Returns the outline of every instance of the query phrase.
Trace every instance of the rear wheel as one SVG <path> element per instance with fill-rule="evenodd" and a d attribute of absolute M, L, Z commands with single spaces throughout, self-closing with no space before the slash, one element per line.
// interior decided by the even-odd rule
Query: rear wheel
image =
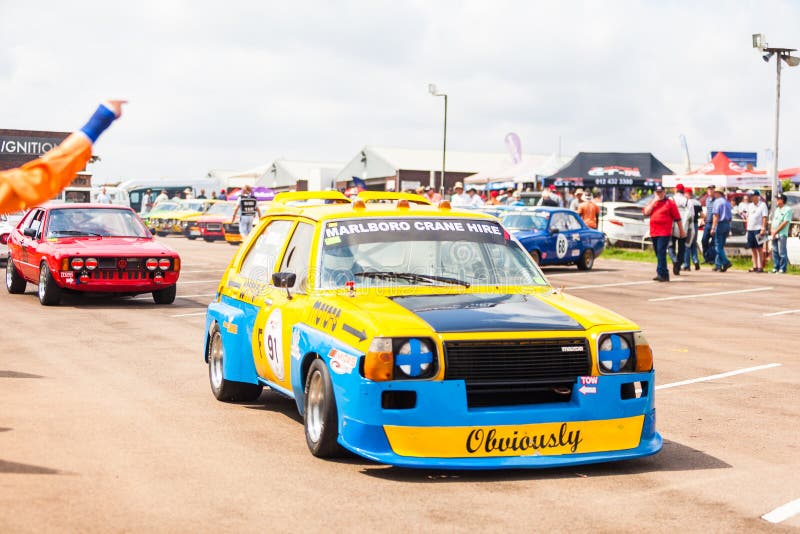
<path fill-rule="evenodd" d="M 260 396 L 263 388 L 261 385 L 225 380 L 223 372 L 224 349 L 219 328 L 215 323 L 212 330 L 209 341 L 207 358 L 209 370 L 209 378 L 212 392 L 217 400 L 224 401 L 254 401 Z"/>
<path fill-rule="evenodd" d="M 314 456 L 322 458 L 330 458 L 342 456 L 345 451 L 338 443 L 338 415 L 329 372 L 327 366 L 324 361 L 318 358 L 312 362 L 307 375 L 304 399 L 304 423 L 306 440 L 309 450 Z"/>
<path fill-rule="evenodd" d="M 46 306 L 59 305 L 61 298 L 61 288 L 57 286 L 46 262 L 42 262 L 40 269 L 38 291 L 38 296 L 41 304 Z"/>
<path fill-rule="evenodd" d="M 162 237 L 164 237 L 168 235 L 168 232 L 160 231 L 156 231 L 156 235 Z"/>
<path fill-rule="evenodd" d="M 185 233 L 184 235 L 190 240 L 194 240 L 198 237 L 197 236 L 189 234 L 190 233 Z"/>
<path fill-rule="evenodd" d="M 176 295 L 176 284 L 168 287 L 158 290 L 152 292 L 154 302 L 157 304 L 170 304 L 174 302 Z"/>
<path fill-rule="evenodd" d="M 24 293 L 26 286 L 26 281 L 17 270 L 9 254 L 7 259 L 6 268 L 6 283 L 7 291 L 12 294 L 19 294 Z"/>
<path fill-rule="evenodd" d="M 579 258 L 577 262 L 577 266 L 579 270 L 590 270 L 592 269 L 595 257 L 594 252 L 591 248 L 586 248 Z"/>
<path fill-rule="evenodd" d="M 204 241 L 209 242 L 214 242 L 216 239 L 212 237 L 203 237 Z"/>

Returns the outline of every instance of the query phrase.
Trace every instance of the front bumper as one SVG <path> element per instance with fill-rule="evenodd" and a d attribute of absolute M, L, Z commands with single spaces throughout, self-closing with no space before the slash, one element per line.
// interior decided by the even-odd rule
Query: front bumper
<path fill-rule="evenodd" d="M 335 389 L 340 417 L 340 443 L 349 450 L 378 462 L 405 467 L 461 469 L 534 468 L 576 465 L 641 457 L 657 453 L 662 448 L 662 438 L 656 431 L 654 401 L 654 372 L 596 377 L 598 382 L 581 392 L 582 385 L 577 383 L 568 402 L 505 407 L 468 408 L 466 388 L 463 380 L 373 383 L 362 379 L 357 391 L 357 398 L 348 398 L 342 389 Z M 407 409 L 385 409 L 381 407 L 384 391 L 414 391 L 416 398 L 415 407 Z M 642 383 L 643 392 L 639 398 L 622 398 L 623 384 Z"/>
<path fill-rule="evenodd" d="M 63 288 L 75 291 L 91 293 L 146 293 L 162 289 L 176 284 L 180 273 L 173 271 L 167 271 L 161 277 L 145 278 L 124 278 L 132 273 L 125 271 L 112 271 L 114 278 L 97 278 L 91 277 L 87 280 L 81 280 L 81 274 L 73 271 L 64 271 L 53 273 L 58 285 Z"/>

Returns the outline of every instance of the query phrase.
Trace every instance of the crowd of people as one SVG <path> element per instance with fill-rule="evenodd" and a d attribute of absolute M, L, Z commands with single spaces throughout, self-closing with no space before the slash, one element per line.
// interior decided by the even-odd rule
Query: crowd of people
<path fill-rule="evenodd" d="M 667 262 L 668 255 L 673 263 L 672 274 L 678 276 L 682 270 L 689 270 L 693 263 L 695 270 L 700 269 L 700 256 L 698 252 L 698 237 L 701 217 L 704 217 L 703 232 L 700 241 L 703 263 L 713 266 L 714 272 L 725 272 L 732 266 L 725 249 L 730 232 L 732 219 L 735 214 L 743 219 L 746 231 L 746 247 L 751 251 L 752 265 L 750 272 L 759 273 L 766 272 L 767 257 L 766 246 L 771 245 L 773 265 L 771 273 L 786 273 L 788 265 L 787 241 L 792 212 L 786 205 L 786 196 L 781 193 L 776 198 L 777 205 L 770 222 L 768 205 L 758 190 L 751 190 L 743 194 L 736 206 L 732 204 L 725 191 L 712 185 L 707 186 L 705 215 L 700 201 L 694 196 L 693 190 L 677 183 L 673 196 L 667 196 L 665 189 L 660 185 L 656 187 L 654 197 L 643 209 L 644 214 L 650 217 L 650 234 L 657 259 L 656 281 L 668 282 L 670 278 Z"/>

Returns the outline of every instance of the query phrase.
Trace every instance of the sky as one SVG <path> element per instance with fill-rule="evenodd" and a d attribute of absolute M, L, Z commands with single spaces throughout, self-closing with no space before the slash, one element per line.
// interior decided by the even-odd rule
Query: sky
<path fill-rule="evenodd" d="M 69 131 L 79 129 L 104 98 L 128 98 L 124 114 L 95 145 L 101 161 L 89 166 L 99 184 L 141 178 L 205 176 L 212 169 L 245 170 L 280 159 L 345 163 L 365 145 L 439 150 L 443 134 L 443 100 L 427 93 L 431 82 L 448 94 L 447 150 L 505 153 L 504 135 L 517 132 L 524 153 L 573 155 L 580 151 L 651 152 L 667 164 L 685 161 L 679 135 L 685 135 L 693 168 L 708 160 L 710 150 L 759 151 L 759 167 L 774 142 L 776 61 L 765 62 L 751 44 L 752 33 L 763 33 L 771 47 L 800 48 L 799 1 L 469 1 L 202 1 L 141 0 L 134 2 L 0 0 L 0 128 Z M 800 68 L 782 68 L 779 167 L 800 166 Z"/>

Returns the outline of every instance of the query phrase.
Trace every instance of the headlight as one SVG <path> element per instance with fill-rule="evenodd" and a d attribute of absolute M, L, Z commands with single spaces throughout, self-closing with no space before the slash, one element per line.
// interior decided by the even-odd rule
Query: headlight
<path fill-rule="evenodd" d="M 433 377 L 436 373 L 438 368 L 436 355 L 433 342 L 425 339 L 409 338 L 373 338 L 364 361 L 364 377 L 376 381 L 381 381 L 411 379 L 424 379 Z"/>
<path fill-rule="evenodd" d="M 600 370 L 605 373 L 615 373 L 632 371 L 635 358 L 633 357 L 631 341 L 628 336 L 621 334 L 608 334 L 601 337 L 599 342 L 598 359 Z"/>
<path fill-rule="evenodd" d="M 87 258 L 85 261 L 85 265 L 86 269 L 91 270 L 93 270 L 97 268 L 98 264 L 98 260 L 95 258 Z"/>
<path fill-rule="evenodd" d="M 145 262 L 145 266 L 147 270 L 152 271 L 156 270 L 158 267 L 158 260 L 155 258 L 148 258 Z"/>
<path fill-rule="evenodd" d="M 159 260 L 158 265 L 159 269 L 163 270 L 167 270 L 169 269 L 171 265 L 171 261 L 167 258 L 163 258 Z"/>
<path fill-rule="evenodd" d="M 71 268 L 74 270 L 81 270 L 84 266 L 84 260 L 81 258 L 75 258 L 71 260 Z"/>

